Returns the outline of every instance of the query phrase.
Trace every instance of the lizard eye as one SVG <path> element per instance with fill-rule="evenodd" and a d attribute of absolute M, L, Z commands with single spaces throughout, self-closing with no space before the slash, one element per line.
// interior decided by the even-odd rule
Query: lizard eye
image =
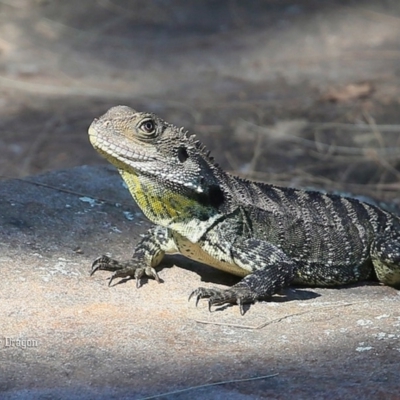
<path fill-rule="evenodd" d="M 152 120 L 145 120 L 140 124 L 139 128 L 148 135 L 151 135 L 155 133 L 155 122 Z"/>

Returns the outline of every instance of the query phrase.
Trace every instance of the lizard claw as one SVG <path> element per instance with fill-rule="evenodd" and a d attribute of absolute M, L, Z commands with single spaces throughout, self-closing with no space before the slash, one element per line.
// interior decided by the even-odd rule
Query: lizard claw
<path fill-rule="evenodd" d="M 95 272 L 99 270 L 100 269 L 100 265 L 96 265 L 96 267 L 94 263 L 92 265 L 92 269 L 90 273 L 90 276 L 93 276 Z M 96 259 L 95 261 L 97 261 Z"/>
<path fill-rule="evenodd" d="M 97 270 L 103 270 L 112 271 L 113 273 L 109 279 L 108 286 L 110 286 L 115 278 L 119 278 L 134 277 L 136 280 L 136 287 L 139 288 L 140 286 L 141 278 L 146 275 L 155 279 L 160 284 L 160 279 L 156 271 L 153 267 L 142 267 L 137 264 L 131 260 L 123 263 L 117 261 L 107 256 L 103 255 L 94 260 L 92 264 L 92 269 L 90 275 L 91 277 Z"/>
<path fill-rule="evenodd" d="M 137 268 L 134 273 L 134 277 L 136 280 L 136 287 L 139 288 L 140 286 L 141 278 L 145 275 L 153 278 L 158 282 L 156 283 L 160 283 L 160 279 L 155 269 L 151 267 L 140 267 L 142 268 Z"/>
<path fill-rule="evenodd" d="M 91 268 L 90 276 L 91 276 L 97 271 L 102 269 L 106 266 L 108 266 L 111 260 L 108 256 L 103 255 L 94 260 L 91 266 L 92 270 Z"/>
<path fill-rule="evenodd" d="M 118 261 L 114 260 L 104 254 L 93 261 L 91 268 L 92 268 L 90 275 L 91 277 L 96 271 L 100 270 L 115 271 L 119 270 L 123 268 Z"/>
<path fill-rule="evenodd" d="M 239 309 L 241 316 L 244 316 L 245 311 L 244 310 L 243 303 L 240 297 L 239 299 L 238 297 L 237 302 L 237 303 L 239 307 Z"/>
<path fill-rule="evenodd" d="M 221 289 L 209 289 L 200 287 L 192 292 L 189 297 L 188 302 L 192 298 L 196 298 L 195 304 L 197 308 L 200 299 L 204 298 L 208 298 L 208 308 L 210 312 L 213 305 L 218 306 L 228 303 L 229 304 L 238 304 L 240 313 L 243 316 L 245 312 L 244 309 L 244 304 L 254 302 L 253 298 L 250 293 L 245 293 L 242 288 L 241 290 L 229 289 L 225 290 Z"/>
<path fill-rule="evenodd" d="M 206 290 L 208 289 L 202 288 L 198 288 L 191 293 L 188 299 L 189 302 L 193 296 L 195 299 L 195 303 L 196 309 L 201 298 L 209 297 L 208 295 L 207 297 Z M 208 308 L 209 312 L 211 312 L 213 303 L 211 296 L 208 301 Z"/>
<path fill-rule="evenodd" d="M 191 292 L 191 294 L 189 296 L 188 301 L 190 301 L 192 297 L 194 297 L 196 298 L 195 303 L 195 305 L 197 308 L 200 298 L 202 298 L 202 296 L 200 292 L 200 289 L 202 289 L 202 287 Z"/>
<path fill-rule="evenodd" d="M 108 284 L 108 287 L 110 287 L 113 280 L 117 277 L 116 275 L 117 271 L 115 272 L 110 276 Z"/>

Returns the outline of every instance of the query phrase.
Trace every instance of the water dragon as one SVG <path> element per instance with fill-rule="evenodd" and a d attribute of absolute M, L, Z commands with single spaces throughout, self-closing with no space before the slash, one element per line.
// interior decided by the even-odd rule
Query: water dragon
<path fill-rule="evenodd" d="M 243 179 L 227 173 L 214 160 L 207 149 L 196 137 L 151 113 L 136 111 L 126 106 L 115 106 L 91 123 L 89 130 L 90 140 L 95 149 L 118 169 L 132 196 L 146 217 L 155 224 L 138 243 L 130 260 L 118 261 L 104 255 L 93 261 L 92 274 L 99 270 L 113 271 L 109 283 L 116 278 L 135 277 L 139 288 L 141 278 L 145 275 L 159 280 L 156 270 L 165 254 L 176 253 L 243 278 L 238 283 L 226 289 L 201 287 L 193 291 L 189 298 L 208 299 L 209 307 L 230 303 L 239 305 L 242 315 L 244 304 L 268 298 L 291 284 L 330 287 L 376 278 L 383 284 L 400 287 L 400 221 L 398 217 L 375 206 L 352 198 L 277 186 Z"/>

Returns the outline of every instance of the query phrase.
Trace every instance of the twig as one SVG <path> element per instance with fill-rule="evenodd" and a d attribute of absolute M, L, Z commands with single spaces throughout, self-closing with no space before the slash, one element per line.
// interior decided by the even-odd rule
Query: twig
<path fill-rule="evenodd" d="M 332 154 L 333 150 L 337 153 L 352 155 L 364 155 L 370 151 L 373 151 L 380 155 L 386 156 L 389 154 L 400 154 L 400 148 L 392 147 L 385 147 L 377 149 L 373 148 L 362 148 L 351 146 L 340 146 L 326 143 L 318 142 L 298 136 L 287 134 L 281 134 L 280 137 L 295 142 L 302 144 L 304 147 L 315 148 L 328 151 Z M 248 125 L 254 129 L 267 135 L 271 135 L 271 129 L 257 125 L 251 122 L 244 121 L 246 125 Z M 371 126 L 367 126 L 364 130 L 371 131 Z M 400 132 L 400 126 L 398 126 L 396 132 Z"/>
<path fill-rule="evenodd" d="M 225 323 L 193 319 L 190 319 L 198 323 L 212 325 L 225 326 L 230 327 L 234 327 L 243 329 L 258 330 L 265 328 L 265 327 L 274 323 L 278 323 L 288 318 L 302 315 L 317 311 L 323 309 L 329 309 L 339 307 L 344 307 L 351 306 L 357 304 L 364 303 L 368 303 L 365 301 L 358 301 L 360 302 L 342 303 L 338 303 L 331 305 L 318 307 L 314 309 L 307 310 L 296 313 L 290 314 L 265 322 L 261 323 L 260 325 L 254 326 L 237 324 Z"/>
<path fill-rule="evenodd" d="M 156 395 L 142 398 L 139 400 L 147 400 L 154 399 L 165 396 L 173 395 L 194 390 L 212 387 L 214 386 L 227 384 L 231 383 L 235 383 L 260 380 L 271 378 L 279 375 L 277 372 L 276 374 L 266 375 L 252 378 L 248 378 L 233 380 L 222 381 L 213 383 L 196 386 L 191 387 L 174 391 L 163 393 Z"/>
<path fill-rule="evenodd" d="M 258 133 L 254 148 L 253 152 L 253 156 L 250 162 L 250 167 L 249 165 L 248 173 L 251 174 L 256 168 L 257 162 L 263 151 L 262 148 L 263 135 L 259 134 Z"/>
<path fill-rule="evenodd" d="M 360 125 L 362 124 L 355 125 L 357 124 L 341 123 L 336 122 L 320 123 L 314 123 L 310 122 L 307 126 L 312 127 L 325 129 L 334 128 L 339 128 L 350 131 L 362 132 L 366 131 L 370 131 L 370 127 L 368 124 Z M 389 132 L 400 132 L 400 124 L 385 124 L 376 126 L 379 127 L 379 131 L 384 133 Z"/>

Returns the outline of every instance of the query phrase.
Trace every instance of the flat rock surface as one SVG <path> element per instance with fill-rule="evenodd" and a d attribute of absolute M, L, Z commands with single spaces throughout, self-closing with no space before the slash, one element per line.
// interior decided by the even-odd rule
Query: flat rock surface
<path fill-rule="evenodd" d="M 90 266 L 94 258 L 108 252 L 117 259 L 130 258 L 135 240 L 150 226 L 135 206 L 117 173 L 111 168 L 80 167 L 25 179 L 4 181 L 0 185 L 0 239 L 1 251 L 0 316 L 0 379 L 1 399 L 55 398 L 116 398 L 139 399 L 185 389 L 190 390 L 160 397 L 179 399 L 189 398 L 274 399 L 301 398 L 340 399 L 398 399 L 400 395 L 400 293 L 394 289 L 372 283 L 337 289 L 293 288 L 269 302 L 261 302 L 251 306 L 242 318 L 237 307 L 223 307 L 209 313 L 205 301 L 197 307 L 186 299 L 197 286 L 231 285 L 235 279 L 207 267 L 171 257 L 160 272 L 161 284 L 149 279 L 137 291 L 134 279 L 107 287 L 108 272 L 101 271 L 90 278 Z M 224 381 L 236 381 L 213 386 L 195 387 Z"/>

